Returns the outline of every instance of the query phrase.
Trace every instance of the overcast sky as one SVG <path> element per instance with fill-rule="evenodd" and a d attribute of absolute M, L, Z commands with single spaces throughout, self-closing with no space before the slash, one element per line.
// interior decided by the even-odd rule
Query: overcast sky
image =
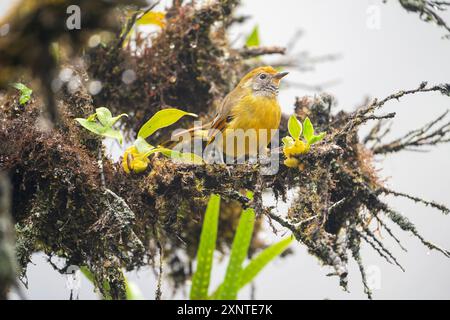
<path fill-rule="evenodd" d="M 260 36 L 264 45 L 286 45 L 297 30 L 303 30 L 304 34 L 300 39 L 294 52 L 308 51 L 313 57 L 339 53 L 340 59 L 318 65 L 313 72 L 290 72 L 289 81 L 313 85 L 339 80 L 336 84 L 325 89 L 338 100 L 338 108 L 351 110 L 367 96 L 382 98 L 400 89 L 416 88 L 420 82 L 426 80 L 432 84 L 450 82 L 450 40 L 440 39 L 445 32 L 437 26 L 420 21 L 417 15 L 405 12 L 394 0 L 384 4 L 380 1 L 324 0 L 244 0 L 239 13 L 252 15 L 252 20 L 231 34 L 238 44 L 257 23 L 260 29 Z M 374 291 L 374 299 L 418 298 L 450 299 L 450 260 L 435 252 L 430 252 L 414 238 L 392 226 L 409 251 L 403 252 L 383 233 L 384 239 L 406 269 L 405 273 L 388 264 L 369 248 L 364 248 L 362 256 L 372 276 L 379 278 L 379 289 Z M 354 262 L 350 263 L 349 285 L 350 293 L 344 292 L 338 287 L 338 279 L 325 276 L 331 270 L 320 266 L 316 258 L 310 256 L 300 244 L 294 244 L 295 255 L 273 262 L 256 280 L 256 297 L 262 299 L 365 299 L 358 269 Z M 377 165 L 390 188 L 424 197 L 450 206 L 450 144 L 430 149 L 429 153 L 400 153 L 380 160 Z M 431 120 L 450 107 L 450 99 L 434 93 L 405 97 L 401 101 L 387 104 L 385 110 L 398 112 L 390 138 L 402 134 Z M 444 216 L 435 210 L 400 199 L 388 199 L 392 207 L 403 213 L 415 223 L 424 237 L 446 248 L 450 248 L 450 217 Z M 68 291 L 65 287 L 65 279 L 52 270 L 40 255 L 36 255 L 28 273 L 29 289 L 26 294 L 31 298 L 68 298 Z M 138 274 L 134 272 L 129 275 L 138 283 L 146 298 L 154 298 L 155 278 L 151 271 L 145 270 Z M 280 92 L 280 101 L 285 112 L 292 112 L 294 97 L 319 93 L 298 88 L 290 88 Z M 82 279 L 79 298 L 95 298 L 91 285 Z M 216 283 L 223 277 L 224 265 L 214 271 Z M 279 213 L 283 214 L 288 209 L 286 205 L 278 204 Z M 249 298 L 249 289 L 242 291 L 240 298 Z M 165 287 L 164 298 L 171 298 L 170 289 Z M 7 1 L 2 0 L 0 4 L 0 13 L 4 10 Z M 445 18 L 450 22 L 450 16 L 446 13 Z"/>

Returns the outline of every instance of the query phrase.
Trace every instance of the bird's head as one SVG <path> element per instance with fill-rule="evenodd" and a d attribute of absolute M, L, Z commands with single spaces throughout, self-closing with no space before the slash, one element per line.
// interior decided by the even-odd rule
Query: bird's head
<path fill-rule="evenodd" d="M 278 93 L 279 89 L 279 85 L 282 78 L 286 76 L 289 72 L 279 72 L 272 67 L 268 66 L 259 67 L 251 71 L 243 77 L 238 86 L 242 88 L 246 88 L 251 89 L 254 95 L 259 95 L 271 97 L 276 97 Z"/>

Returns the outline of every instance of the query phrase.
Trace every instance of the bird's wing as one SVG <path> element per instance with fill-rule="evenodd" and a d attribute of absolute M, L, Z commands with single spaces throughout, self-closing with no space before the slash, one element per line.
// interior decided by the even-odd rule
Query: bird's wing
<path fill-rule="evenodd" d="M 206 135 L 208 130 L 211 126 L 212 122 L 211 121 L 207 123 L 200 126 L 195 126 L 191 128 L 180 131 L 176 134 L 172 134 L 170 140 L 166 140 L 158 144 L 161 146 L 168 148 L 172 148 L 179 142 L 179 138 L 187 134 L 188 134 L 192 137 L 195 137 L 201 135 L 201 136 Z M 196 134 L 199 133 L 198 135 Z"/>
<path fill-rule="evenodd" d="M 243 90 L 239 90 L 239 91 L 235 89 L 228 94 L 223 100 L 211 124 L 210 130 L 208 135 L 209 139 L 208 139 L 210 144 L 219 132 L 222 132 L 226 128 L 227 124 L 233 120 L 233 108 L 237 105 L 244 94 Z"/>

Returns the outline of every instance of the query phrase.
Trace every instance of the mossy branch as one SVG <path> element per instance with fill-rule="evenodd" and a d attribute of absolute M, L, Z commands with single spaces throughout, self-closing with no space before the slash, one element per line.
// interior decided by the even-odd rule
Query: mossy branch
<path fill-rule="evenodd" d="M 0 165 L 12 183 L 12 213 L 16 222 L 18 258 L 23 272 L 32 254 L 39 250 L 65 258 L 67 264 L 88 266 L 95 273 L 97 286 L 108 281 L 113 298 L 123 298 L 125 291 L 124 279 L 119 271 L 135 269 L 152 263 L 159 252 L 159 275 L 162 279 L 162 258 L 168 267 L 164 273 L 178 288 L 191 277 L 190 261 L 195 256 L 200 228 L 200 218 L 210 194 L 216 193 L 224 197 L 219 225 L 221 230 L 216 247 L 223 252 L 230 245 L 242 207 L 252 207 L 259 217 L 267 216 L 293 232 L 298 241 L 323 263 L 332 268 L 343 289 L 347 287 L 349 250 L 358 264 L 363 279 L 364 291 L 371 296 L 360 254 L 360 240 L 367 241 L 378 253 L 389 261 L 400 266 L 399 262 L 367 225 L 373 217 L 380 221 L 383 214 L 403 230 L 413 234 L 426 246 L 449 256 L 449 252 L 425 240 L 412 222 L 380 200 L 381 193 L 402 196 L 448 213 L 447 207 L 398 192 L 386 189 L 373 165 L 373 152 L 378 155 L 448 142 L 448 123 L 444 121 L 445 114 L 428 125 L 385 145 L 382 122 L 395 116 L 393 112 L 381 115 L 374 114 L 392 100 L 423 92 L 439 92 L 449 96 L 450 88 L 448 84 L 429 86 L 425 83 L 414 89 L 397 92 L 383 99 L 370 101 L 355 112 L 332 112 L 333 98 L 325 94 L 297 99 L 295 115 L 303 120 L 308 116 L 318 131 L 327 131 L 325 138 L 311 147 L 309 152 L 297 156 L 301 168 L 286 168 L 280 156 L 278 173 L 273 176 L 262 176 L 259 165 L 248 163 L 228 168 L 223 165 L 185 165 L 155 156 L 151 157 L 147 170 L 140 174 L 125 174 L 121 167 L 101 154 L 101 140 L 78 127 L 73 119 L 93 114 L 94 106 L 107 105 L 115 114 L 130 113 L 130 119 L 122 129 L 130 137 L 152 115 L 161 108 L 183 106 L 183 110 L 200 114 L 204 120 L 210 119 L 216 103 L 229 92 L 252 63 L 245 59 L 261 54 L 285 52 L 279 48 L 248 48 L 242 51 L 230 47 L 226 34 L 237 1 L 216 1 L 200 6 L 176 0 L 166 13 L 167 25 L 151 39 L 151 45 L 142 45 L 137 34 L 137 46 L 117 46 L 117 41 L 86 50 L 86 70 L 80 65 L 69 66 L 77 76 L 98 79 L 103 85 L 102 92 L 90 95 L 83 84 L 75 92 L 64 88 L 55 94 L 61 121 L 54 128 L 43 125 L 41 112 L 45 107 L 39 99 L 32 99 L 26 108 L 17 108 L 17 98 L 7 93 L 0 98 L 5 111 L 0 114 Z M 294 191 L 295 197 L 286 215 L 275 214 L 262 203 L 262 194 L 270 190 L 278 199 L 285 200 L 288 191 Z M 358 129 L 370 120 L 379 122 L 367 139 L 359 139 Z M 255 235 L 250 250 L 260 250 L 264 245 Z M 134 71 L 134 81 L 121 81 L 125 71 Z M 22 66 L 38 65 L 22 56 L 18 60 Z M 282 116 L 281 135 L 287 132 L 287 116 Z M 242 194 L 240 190 L 253 190 L 254 201 Z M 378 142 L 373 151 L 362 142 Z M 381 224 L 391 236 L 400 243 L 386 224 Z M 38 69 L 35 76 L 42 77 L 43 70 Z M 102 15 L 109 13 L 109 7 L 101 10 Z M 255 226 L 256 235 L 260 227 L 260 219 Z M 73 42 L 80 47 L 81 38 Z M 92 21 L 92 30 L 99 26 Z M 16 44 L 16 38 L 7 44 Z"/>

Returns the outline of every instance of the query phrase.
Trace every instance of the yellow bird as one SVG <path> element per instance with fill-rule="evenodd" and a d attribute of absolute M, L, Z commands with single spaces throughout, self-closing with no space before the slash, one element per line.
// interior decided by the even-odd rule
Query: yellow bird
<path fill-rule="evenodd" d="M 273 67 L 267 66 L 255 68 L 244 76 L 236 87 L 223 100 L 210 126 L 209 143 L 217 139 L 219 132 L 222 134 L 222 139 L 219 139 L 219 150 L 222 149 L 225 154 L 231 155 L 237 157 L 244 155 L 252 155 L 264 148 L 269 144 L 272 136 L 271 129 L 278 129 L 281 118 L 281 109 L 277 99 L 281 79 L 286 76 L 289 72 L 277 72 Z M 245 132 L 244 141 L 237 141 L 243 137 L 236 134 L 236 131 Z M 251 135 L 252 130 L 256 135 L 256 140 L 252 140 L 254 136 Z M 235 147 L 227 147 L 230 144 Z M 263 133 L 266 139 L 262 138 Z M 231 149 L 233 154 L 229 154 Z"/>

